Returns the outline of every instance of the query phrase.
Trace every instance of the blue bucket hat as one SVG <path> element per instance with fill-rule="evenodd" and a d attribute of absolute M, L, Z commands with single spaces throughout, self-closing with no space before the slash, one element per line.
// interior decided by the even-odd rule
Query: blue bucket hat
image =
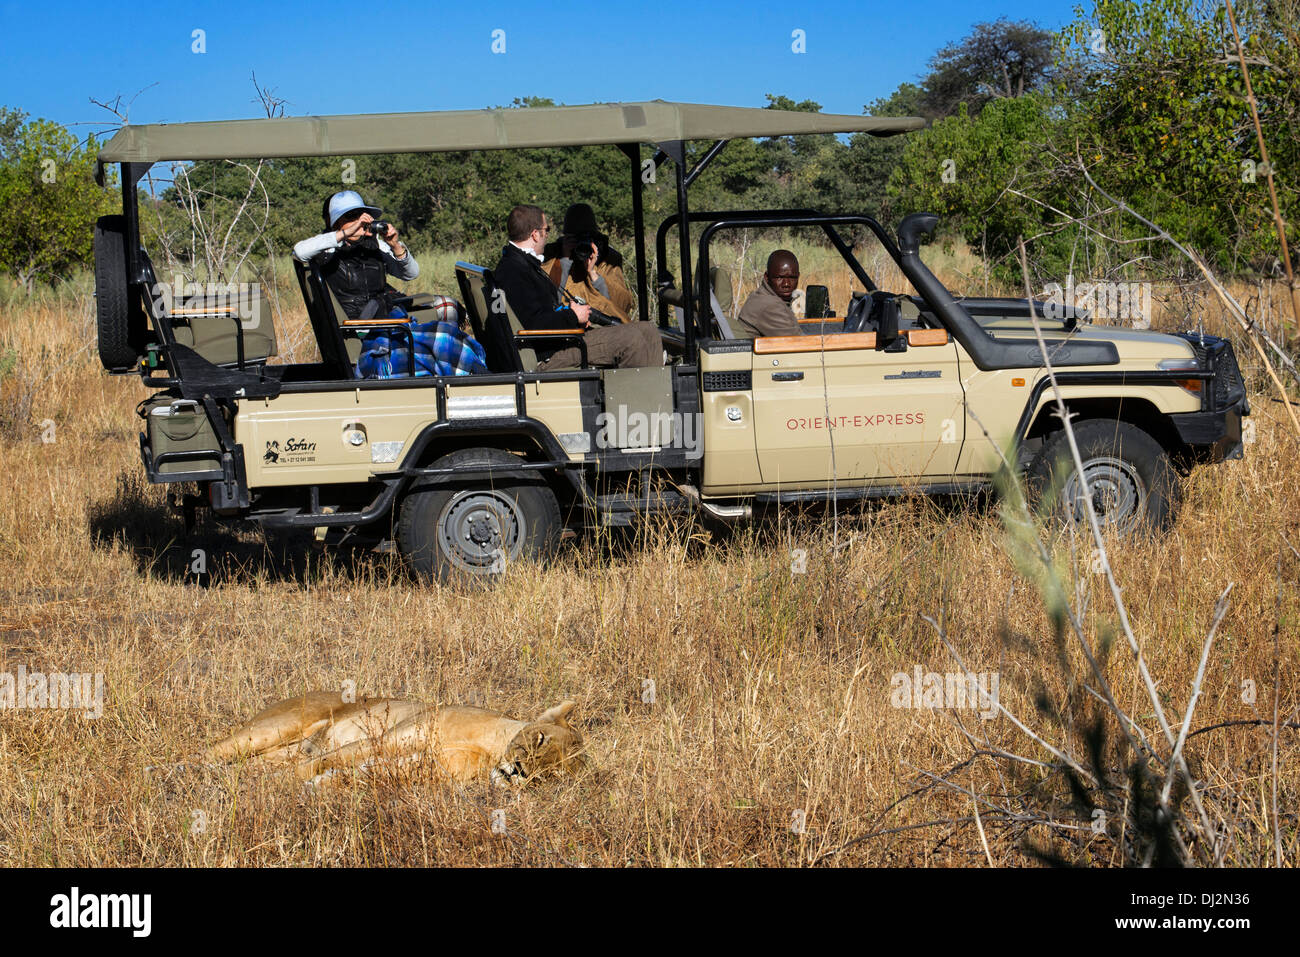
<path fill-rule="evenodd" d="M 327 208 L 328 227 L 332 229 L 344 215 L 359 209 L 369 212 L 373 216 L 378 217 L 382 212 L 381 208 L 367 205 L 358 192 L 351 190 L 345 190 L 333 194 L 328 201 Z"/>

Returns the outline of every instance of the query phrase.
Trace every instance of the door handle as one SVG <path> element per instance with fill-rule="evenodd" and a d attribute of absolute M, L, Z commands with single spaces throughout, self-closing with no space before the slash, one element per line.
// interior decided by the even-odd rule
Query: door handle
<path fill-rule="evenodd" d="M 795 381 L 804 379 L 804 373 L 801 371 L 786 371 L 784 372 L 776 372 L 772 373 L 771 377 L 773 381 Z"/>

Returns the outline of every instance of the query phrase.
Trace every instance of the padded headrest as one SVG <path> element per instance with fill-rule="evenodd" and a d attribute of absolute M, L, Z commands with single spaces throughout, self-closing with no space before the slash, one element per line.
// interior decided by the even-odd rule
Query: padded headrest
<path fill-rule="evenodd" d="M 732 285 L 730 273 L 724 266 L 710 267 L 710 284 L 719 304 L 724 311 L 729 311 L 733 305 Z"/>

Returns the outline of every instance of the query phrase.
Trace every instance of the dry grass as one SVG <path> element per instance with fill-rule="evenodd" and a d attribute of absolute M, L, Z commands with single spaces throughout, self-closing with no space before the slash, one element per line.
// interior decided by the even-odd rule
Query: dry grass
<path fill-rule="evenodd" d="M 102 719 L 55 711 L 0 711 L 0 863 L 21 865 L 581 864 L 602 865 L 968 865 L 1035 863 L 1030 844 L 1088 864 L 1122 863 L 1123 844 L 1096 834 L 1058 775 L 972 755 L 973 744 L 1047 759 L 1003 718 L 982 722 L 975 712 L 892 708 L 889 679 L 897 672 L 957 670 L 922 614 L 941 620 L 972 671 L 1000 671 L 1002 703 L 1052 743 L 1080 747 L 1068 723 L 1097 713 L 1061 668 L 1083 675 L 1076 650 L 1059 650 L 1035 587 L 1015 570 L 997 514 L 905 501 L 840 518 L 838 550 L 825 518 L 789 516 L 720 544 L 696 527 L 652 527 L 630 542 L 581 542 L 548 567 L 512 567 L 501 586 L 486 592 L 420 586 L 384 555 L 313 551 L 307 543 L 203 523 L 188 542 L 161 489 L 142 483 L 132 406 L 146 394 L 137 381 L 99 372 L 85 300 L 0 310 L 0 349 L 39 357 L 39 342 L 59 344 L 31 374 L 44 382 L 5 448 L 8 489 L 0 500 L 0 670 L 104 672 L 108 689 Z M 1245 459 L 1192 474 L 1180 523 L 1164 540 L 1116 545 L 1112 559 L 1170 720 L 1180 722 L 1217 595 L 1236 582 L 1192 727 L 1271 715 L 1276 672 L 1283 720 L 1296 720 L 1296 558 L 1297 450 L 1274 401 L 1254 396 L 1256 438 Z M 353 681 L 360 692 L 483 705 L 527 718 L 564 697 L 576 698 L 592 762 L 584 776 L 515 793 L 453 786 L 413 772 L 323 794 L 248 768 L 169 768 L 273 699 Z M 1274 859 L 1270 729 L 1236 726 L 1198 735 L 1187 744 L 1191 766 L 1229 817 L 1226 864 L 1270 864 Z M 1061 567 L 1076 578 L 1094 640 L 1114 624 L 1112 604 L 1088 557 L 1058 542 Z M 1297 733 L 1281 732 L 1278 791 L 1282 860 L 1297 860 Z M 1154 719 L 1122 645 L 1109 654 L 1107 672 L 1122 707 L 1151 734 Z M 1023 813 L 1019 821 L 981 805 L 988 858 L 972 818 L 972 798 L 923 776 L 926 770 Z M 194 547 L 209 550 L 210 588 L 185 574 Z M 806 574 L 791 573 L 791 548 L 809 550 Z M 282 334 L 303 328 L 301 308 L 283 317 Z M 491 809 L 506 810 L 506 836 L 491 831 Z M 36 422 L 53 420 L 55 442 L 40 442 Z M 1242 702 L 1243 679 L 1259 689 L 1254 707 Z M 792 811 L 806 812 L 806 832 L 791 831 Z M 1124 755 L 1110 747 L 1102 755 L 1122 772 Z M 644 680 L 655 681 L 654 703 L 643 701 Z M 6 376 L 5 409 L 19 386 Z"/>

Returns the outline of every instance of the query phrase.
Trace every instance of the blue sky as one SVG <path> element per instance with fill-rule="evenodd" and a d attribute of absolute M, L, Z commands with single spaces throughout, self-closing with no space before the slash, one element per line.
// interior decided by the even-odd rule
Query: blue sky
<path fill-rule="evenodd" d="M 508 104 L 515 96 L 536 95 L 567 103 L 652 99 L 762 106 L 767 92 L 817 100 L 830 112 L 860 113 L 864 105 L 920 74 L 936 48 L 966 35 L 974 23 L 998 18 L 1031 19 L 1052 30 L 1072 20 L 1073 0 L 1044 0 L 776 3 L 488 3 L 316 2 L 290 5 L 239 3 L 148 4 L 64 0 L 50 5 L 0 0 L 0 103 L 71 126 L 80 136 L 114 122 L 89 99 L 135 98 L 129 111 L 132 122 L 212 120 L 260 115 L 250 76 L 286 100 L 289 115 L 474 108 Z M 505 53 L 492 53 L 494 31 L 504 31 L 504 41 Z M 792 52 L 795 30 L 803 30 L 806 53 Z M 202 30 L 206 53 L 193 52 L 195 30 Z"/>

